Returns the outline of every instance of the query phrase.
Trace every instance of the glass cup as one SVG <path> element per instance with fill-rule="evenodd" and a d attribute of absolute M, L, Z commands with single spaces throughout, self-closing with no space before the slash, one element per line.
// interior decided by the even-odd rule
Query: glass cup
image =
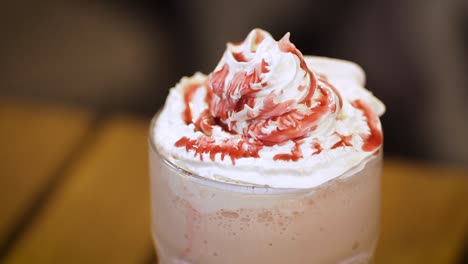
<path fill-rule="evenodd" d="M 207 264 L 252 263 L 287 263 L 291 264 L 300 263 L 370 263 L 378 240 L 380 207 L 380 186 L 382 154 L 374 155 L 362 169 L 354 173 L 349 173 L 316 187 L 304 189 L 290 189 L 240 185 L 208 179 L 185 170 L 170 162 L 165 154 L 158 151 L 152 136 L 150 136 L 150 166 L 152 217 L 152 233 L 160 264 L 179 263 Z M 156 117 L 152 122 L 151 131 L 154 125 Z"/>

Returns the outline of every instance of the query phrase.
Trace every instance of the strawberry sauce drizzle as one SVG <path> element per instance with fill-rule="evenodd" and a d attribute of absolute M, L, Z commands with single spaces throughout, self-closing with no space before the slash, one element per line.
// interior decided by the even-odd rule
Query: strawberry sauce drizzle
<path fill-rule="evenodd" d="M 322 146 L 317 142 L 313 142 L 312 144 L 312 148 L 317 149 L 311 154 L 313 155 L 320 154 L 323 150 Z"/>
<path fill-rule="evenodd" d="M 334 148 L 341 147 L 352 146 L 352 143 L 349 141 L 352 139 L 352 135 L 349 135 L 345 136 L 338 133 L 334 133 L 340 137 L 340 140 L 331 147 L 331 149 L 336 149 Z"/>
<path fill-rule="evenodd" d="M 244 135 L 253 137 L 258 140 L 268 144 L 275 144 L 290 140 L 295 140 L 303 137 L 315 129 L 326 114 L 336 112 L 337 108 L 333 95 L 337 92 L 323 77 L 318 82 L 313 72 L 309 70 L 301 52 L 289 40 L 289 36 L 285 35 L 278 43 L 281 52 L 294 54 L 300 60 L 300 66 L 306 73 L 305 77 L 308 81 L 307 87 L 300 85 L 297 89 L 301 91 L 307 89 L 306 95 L 299 101 L 292 99 L 281 102 L 275 102 L 276 94 L 272 92 L 264 98 L 262 108 L 255 112 L 247 111 L 247 117 L 250 123 L 243 131 Z M 268 64 L 263 60 L 261 64 L 254 67 L 252 73 L 248 74 L 243 71 L 236 72 L 227 84 L 226 78 L 229 74 L 229 66 L 225 63 L 222 68 L 211 75 L 208 81 L 210 87 L 218 99 L 211 102 L 211 115 L 218 117 L 221 122 L 226 122 L 231 113 L 237 113 L 243 109 L 245 105 L 253 108 L 256 95 L 261 89 L 253 89 L 253 85 L 261 83 L 261 75 L 268 72 Z M 319 94 L 316 105 L 312 107 L 312 98 L 317 90 Z M 236 124 L 236 121 L 226 123 L 229 129 L 233 129 Z M 265 133 L 271 125 L 278 129 Z M 307 108 L 295 108 L 301 104 Z"/>
<path fill-rule="evenodd" d="M 362 101 L 358 99 L 352 102 L 352 105 L 356 108 L 361 110 L 365 116 L 367 120 L 368 126 L 370 129 L 370 135 L 361 135 L 364 141 L 362 149 L 369 152 L 374 150 L 382 144 L 383 140 L 383 136 L 380 128 L 378 127 L 379 121 L 378 117 L 370 107 Z"/>
<path fill-rule="evenodd" d="M 233 52 L 232 54 L 235 60 L 239 62 L 248 62 L 248 60 L 242 52 Z"/>
<path fill-rule="evenodd" d="M 300 67 L 307 73 L 309 80 L 310 78 L 310 83 L 308 91 L 308 93 L 300 103 L 304 103 L 304 102 L 308 103 L 312 100 L 310 100 L 314 94 L 317 85 L 317 81 L 315 77 L 315 74 L 308 68 L 304 58 L 301 52 L 296 48 L 294 44 L 290 42 L 289 37 L 289 33 L 288 33 L 279 41 L 278 42 L 279 47 L 281 51 L 287 53 L 291 53 L 297 56 L 300 60 Z M 310 106 L 309 103 L 308 106 Z"/>
<path fill-rule="evenodd" d="M 252 142 L 240 135 L 237 135 L 229 139 L 224 139 L 221 143 L 217 143 L 214 139 L 203 134 L 196 139 L 190 139 L 184 136 L 175 143 L 175 147 L 185 147 L 186 151 L 190 151 L 191 150 L 195 152 L 195 156 L 199 156 L 200 159 L 203 160 L 203 154 L 209 154 L 210 159 L 214 162 L 216 154 L 220 154 L 223 161 L 226 156 L 230 156 L 233 166 L 238 158 L 259 158 L 259 152 L 262 148 L 263 144 L 256 142 Z"/>
<path fill-rule="evenodd" d="M 203 87 L 202 83 L 196 82 L 195 83 L 191 83 L 191 84 L 184 88 L 184 96 L 185 108 L 183 114 L 183 118 L 184 122 L 188 125 L 188 124 L 192 123 L 192 115 L 190 105 L 189 105 L 192 100 L 194 94 L 199 88 Z"/>
<path fill-rule="evenodd" d="M 197 130 L 202 132 L 206 135 L 209 136 L 213 135 L 212 134 L 213 125 L 215 124 L 215 120 L 213 118 L 210 114 L 208 109 L 205 109 L 200 115 L 196 122 L 194 124 Z"/>
<path fill-rule="evenodd" d="M 256 103 L 256 95 L 268 84 L 262 81 L 262 75 L 269 72 L 268 63 L 264 59 L 249 72 L 241 70 L 233 73 L 230 82 L 225 81 L 230 74 L 230 69 L 227 63 L 209 76 L 205 81 L 191 84 L 184 88 L 184 98 L 185 108 L 183 112 L 183 120 L 187 125 L 194 124 L 195 131 L 199 131 L 203 134 L 194 139 L 182 137 L 175 143 L 175 147 L 184 147 L 187 151 L 193 151 L 202 161 L 207 154 L 213 162 L 218 154 L 222 161 L 228 155 L 234 165 L 238 158 L 258 158 L 260 150 L 265 146 L 281 145 L 291 139 L 295 143 L 290 153 L 282 153 L 274 155 L 273 160 L 297 161 L 303 157 L 301 146 L 303 140 L 311 131 L 315 130 L 323 118 L 330 113 L 336 113 L 342 107 L 343 101 L 337 89 L 330 84 L 325 76 L 313 73 L 307 66 L 302 54 L 289 40 L 288 34 L 278 42 L 281 52 L 294 54 L 300 61 L 300 66 L 305 72 L 308 81 L 306 85 L 301 85 L 296 88 L 300 91 L 307 89 L 305 96 L 299 101 L 292 99 L 278 102 L 274 99 L 278 96 L 272 92 L 263 99 L 262 108 L 255 112 L 253 110 Z M 372 133 L 368 136 L 362 136 L 365 141 L 363 151 L 372 151 L 382 143 L 381 131 L 377 128 L 378 118 L 362 101 L 355 100 L 353 106 L 363 111 L 368 121 Z M 194 94 L 202 87 L 206 92 L 205 102 L 207 106 L 194 121 L 192 116 L 191 105 Z M 228 120 L 231 115 L 243 111 L 247 106 L 246 113 L 248 124 L 239 134 L 234 128 L 238 120 Z M 336 133 L 341 139 L 330 148 L 334 149 L 343 146 L 352 146 L 351 141 L 352 135 L 344 136 Z M 230 134 L 228 138 L 215 139 L 211 137 L 215 126 Z M 257 31 L 250 48 L 253 53 L 265 37 Z M 248 60 L 242 52 L 231 53 L 238 62 L 247 62 Z M 311 155 L 319 154 L 324 150 L 317 141 L 310 146 L 316 150 Z M 307 107 L 296 107 L 297 104 L 302 104 Z M 269 129 L 270 125 L 277 129 Z"/>
<path fill-rule="evenodd" d="M 303 142 L 301 140 L 297 140 L 299 141 L 296 141 L 294 146 L 292 149 L 290 154 L 276 154 L 273 158 L 274 160 L 293 161 L 297 161 L 303 157 L 302 150 L 301 152 L 300 146 Z"/>
<path fill-rule="evenodd" d="M 230 82 L 226 85 L 226 79 L 229 73 L 229 64 L 224 64 L 222 68 L 209 76 L 208 83 L 210 88 L 219 99 L 219 100 L 211 100 L 211 114 L 214 116 L 219 118 L 223 121 L 227 120 L 229 112 L 236 112 L 237 109 L 243 109 L 244 104 L 245 105 L 253 106 L 255 95 L 260 89 L 254 89 L 252 86 L 260 83 L 261 79 L 260 75 L 268 71 L 266 62 L 263 60 L 261 64 L 257 65 L 250 75 L 244 71 L 235 72 Z"/>
<path fill-rule="evenodd" d="M 328 80 L 327 77 L 322 75 L 323 76 L 319 76 L 319 85 L 324 85 L 322 86 L 328 87 L 333 90 L 334 94 L 338 97 L 340 109 L 341 108 L 343 107 L 343 101 L 340 93 L 337 89 L 337 88 L 332 85 Z M 335 111 L 336 109 L 332 110 Z"/>

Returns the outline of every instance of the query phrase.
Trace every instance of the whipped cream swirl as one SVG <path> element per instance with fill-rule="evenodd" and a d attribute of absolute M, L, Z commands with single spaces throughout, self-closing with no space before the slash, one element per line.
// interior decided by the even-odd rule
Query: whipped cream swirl
<path fill-rule="evenodd" d="M 231 131 L 251 137 L 264 143 L 279 143 L 289 140 L 307 136 L 320 125 L 323 119 L 334 119 L 339 109 L 339 98 L 333 89 L 322 80 L 318 80 L 314 73 L 309 70 L 300 51 L 289 41 L 289 33 L 277 42 L 267 33 L 261 30 L 253 30 L 248 36 L 245 41 L 239 44 L 229 44 L 220 62 L 213 73 L 209 76 L 208 84 L 214 95 L 211 104 L 211 114 L 221 120 Z"/>
<path fill-rule="evenodd" d="M 384 105 L 362 86 L 364 82 L 364 73 L 358 66 L 350 62 L 326 58 L 306 57 L 289 41 L 289 33 L 277 42 L 266 31 L 254 29 L 243 42 L 236 44 L 229 43 L 221 60 L 209 77 L 199 73 L 190 78 L 184 78 L 171 92 L 156 124 L 153 135 L 158 149 L 177 165 L 200 175 L 219 180 L 247 184 L 265 185 L 282 188 L 297 188 L 312 187 L 344 174 L 357 166 L 363 167 L 367 161 L 378 153 L 383 140 L 379 117 L 384 111 Z"/>

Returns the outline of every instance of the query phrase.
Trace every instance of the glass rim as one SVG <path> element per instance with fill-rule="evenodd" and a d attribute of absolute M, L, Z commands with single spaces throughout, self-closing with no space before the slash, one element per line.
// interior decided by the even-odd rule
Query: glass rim
<path fill-rule="evenodd" d="M 341 175 L 316 186 L 305 188 L 289 188 L 273 187 L 264 185 L 250 184 L 246 184 L 222 181 L 206 177 L 190 171 L 179 166 L 167 158 L 167 156 L 160 152 L 154 140 L 153 134 L 155 125 L 161 111 L 160 109 L 153 117 L 150 123 L 148 137 L 149 144 L 151 149 L 160 159 L 166 166 L 195 182 L 217 188 L 233 191 L 254 194 L 276 194 L 299 193 L 314 191 L 325 187 L 334 182 L 342 180 L 342 176 L 347 174 L 351 169 Z"/>

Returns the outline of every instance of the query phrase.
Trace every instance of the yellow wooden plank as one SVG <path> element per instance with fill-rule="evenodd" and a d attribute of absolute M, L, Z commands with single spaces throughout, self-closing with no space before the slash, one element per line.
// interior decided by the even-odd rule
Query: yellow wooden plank
<path fill-rule="evenodd" d="M 7 263 L 138 263 L 146 259 L 151 246 L 149 216 L 149 197 L 147 153 L 147 122 L 124 118 L 118 118 L 105 123 L 100 129 L 95 139 L 84 152 L 83 156 L 72 165 L 60 187 L 53 195 L 48 205 L 18 244 L 7 257 Z"/>
<path fill-rule="evenodd" d="M 59 107 L 53 107 L 42 104 L 38 104 L 0 101 L 0 144 L 1 148 L 0 155 L 0 202 L 1 206 L 0 221 L 0 245 L 4 244 L 8 235 L 30 207 L 39 194 L 49 182 L 51 178 L 67 156 L 77 145 L 89 128 L 91 116 L 85 112 Z"/>
<path fill-rule="evenodd" d="M 466 170 L 426 164 L 390 160 L 385 163 L 384 169 L 383 188 L 382 221 L 381 238 L 376 257 L 376 264 L 391 264 L 395 263 L 402 264 L 426 264 L 455 263 L 462 252 L 464 240 L 468 234 L 468 212 L 466 203 L 468 199 L 468 175 Z"/>

